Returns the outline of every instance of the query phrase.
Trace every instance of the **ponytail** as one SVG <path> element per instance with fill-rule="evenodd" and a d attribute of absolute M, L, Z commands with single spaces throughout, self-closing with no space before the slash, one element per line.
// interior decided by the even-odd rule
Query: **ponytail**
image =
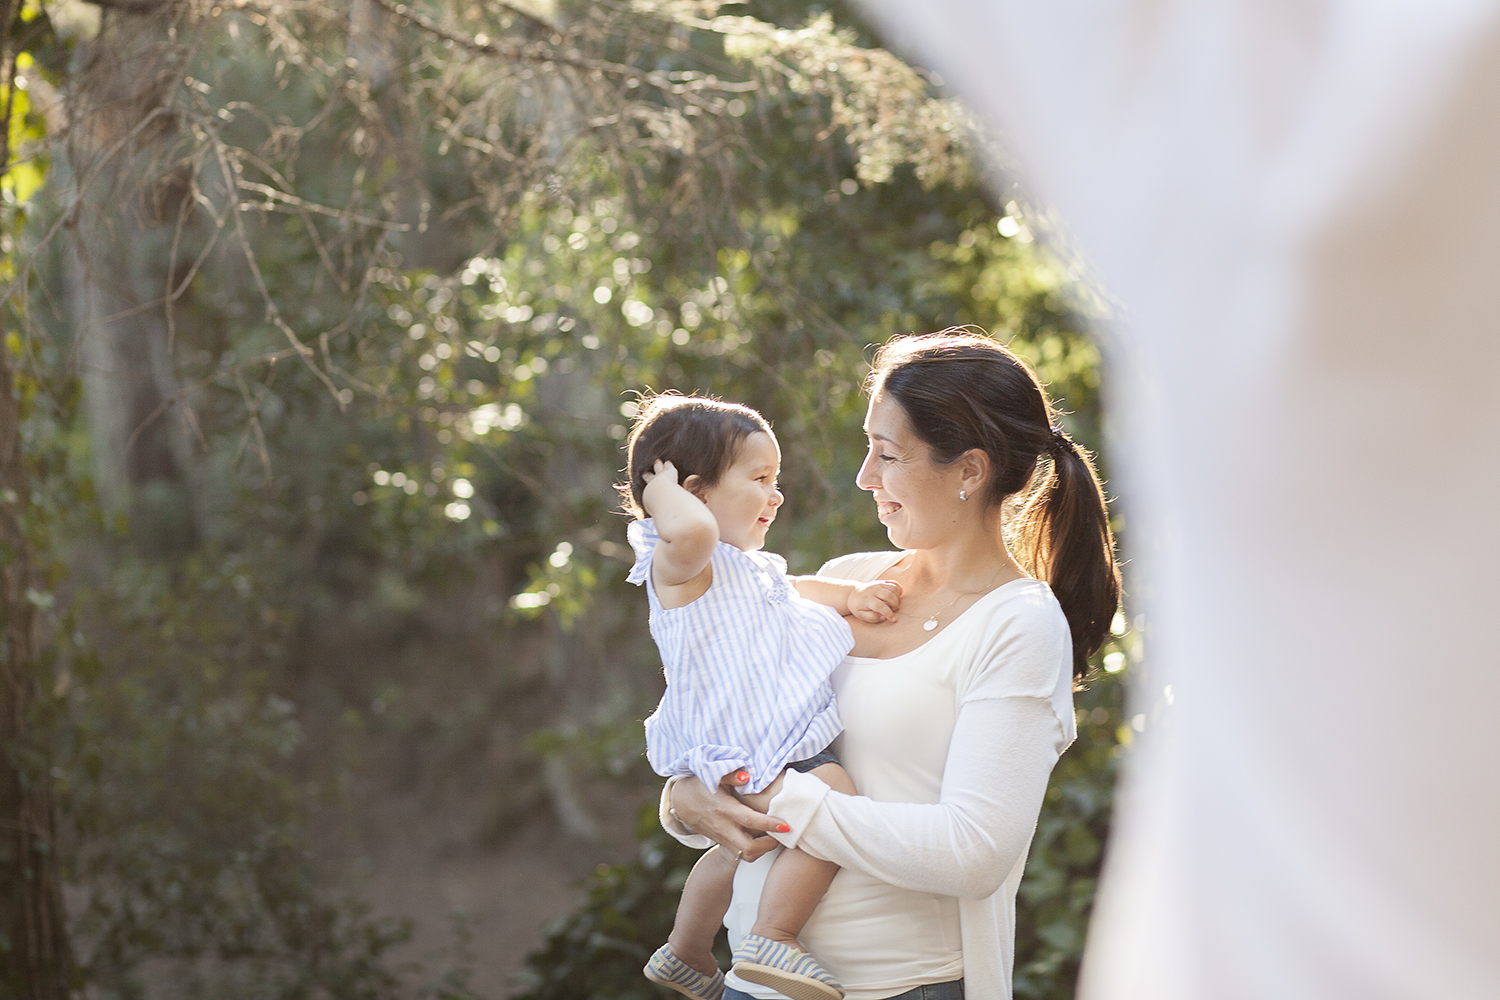
<path fill-rule="evenodd" d="M 1037 470 L 1037 482 L 1014 521 L 1014 552 L 1030 573 L 1047 581 L 1067 619 L 1072 639 L 1074 682 L 1082 680 L 1088 669 L 1088 660 L 1105 640 L 1120 602 L 1121 580 L 1103 491 L 1090 455 L 1057 429 L 1048 450 L 1051 457 L 1051 469 Z"/>
<path fill-rule="evenodd" d="M 990 474 L 981 495 L 986 507 L 1018 505 L 1007 521 L 1007 544 L 1026 571 L 1049 584 L 1067 619 L 1072 638 L 1074 679 L 1079 682 L 1087 672 L 1089 659 L 1103 643 L 1119 604 L 1121 585 L 1104 495 L 1090 455 L 1055 426 L 1052 407 L 1040 382 L 1024 361 L 991 338 L 955 328 L 938 333 L 892 340 L 878 352 L 866 388 L 887 393 L 902 406 L 916 434 L 931 447 L 934 460 L 944 464 L 977 447 L 990 457 Z"/>

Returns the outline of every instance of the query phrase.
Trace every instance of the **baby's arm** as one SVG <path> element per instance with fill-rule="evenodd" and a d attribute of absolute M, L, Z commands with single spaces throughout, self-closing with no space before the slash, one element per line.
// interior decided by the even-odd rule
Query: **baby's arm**
<path fill-rule="evenodd" d="M 843 615 L 851 615 L 865 622 L 875 623 L 893 621 L 901 603 L 902 589 L 899 583 L 893 580 L 857 581 L 816 576 L 803 576 L 791 578 L 800 595 L 810 600 L 829 606 Z"/>
<path fill-rule="evenodd" d="M 658 588 L 679 586 L 695 579 L 708 565 L 719 538 L 718 525 L 713 515 L 701 500 L 678 482 L 678 473 L 673 463 L 658 460 L 653 471 L 645 474 L 646 484 L 642 492 L 643 505 L 654 520 L 660 539 L 653 562 L 653 579 Z"/>

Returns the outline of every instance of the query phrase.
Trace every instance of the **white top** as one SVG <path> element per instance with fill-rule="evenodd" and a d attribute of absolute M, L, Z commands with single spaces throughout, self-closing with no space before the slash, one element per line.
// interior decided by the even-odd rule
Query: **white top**
<path fill-rule="evenodd" d="M 770 811 L 793 827 L 782 843 L 837 862 L 843 867 L 802 934 L 803 943 L 844 986 L 849 1000 L 881 1000 L 922 984 L 963 978 L 969 1000 L 1008 1000 L 1011 995 L 1015 896 L 1051 768 L 1075 735 L 1071 695 L 1071 642 L 1065 618 L 1045 582 L 1019 579 L 990 591 L 915 651 L 885 659 L 847 657 L 832 679 L 845 725 L 839 756 L 862 794 L 843 796 L 811 776 L 789 771 Z M 761 884 L 770 863 L 768 857 L 737 871 L 734 902 L 726 922 L 735 941 L 753 922 Z M 889 552 L 846 556 L 827 564 L 822 572 L 854 579 L 877 579 L 901 554 Z M 666 816 L 665 825 L 687 843 L 707 847 L 707 838 L 693 838 Z M 751 984 L 735 983 L 736 988 L 755 996 L 777 996 Z"/>
<path fill-rule="evenodd" d="M 626 533 L 638 557 L 627 579 L 648 589 L 650 630 L 663 658 L 667 687 L 655 712 L 645 722 L 648 761 L 662 775 L 695 775 L 711 788 L 725 775 L 743 767 L 750 772 L 749 791 L 763 790 L 790 761 L 808 758 L 826 748 L 842 729 L 829 677 L 854 644 L 849 626 L 835 610 L 801 597 L 787 577 L 785 560 L 776 554 L 746 551 L 720 541 L 711 556 L 712 581 L 707 591 L 688 605 L 664 609 L 651 581 L 651 561 L 659 537 L 650 518 L 631 522 Z"/>

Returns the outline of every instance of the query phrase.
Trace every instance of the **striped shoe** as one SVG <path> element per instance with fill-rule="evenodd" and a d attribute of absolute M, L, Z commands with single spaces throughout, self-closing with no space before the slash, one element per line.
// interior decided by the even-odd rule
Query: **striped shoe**
<path fill-rule="evenodd" d="M 643 970 L 643 974 L 649 979 L 696 1000 L 721 1000 L 725 987 L 724 975 L 717 968 L 711 977 L 702 974 L 677 958 L 668 945 L 664 944 L 653 955 Z"/>
<path fill-rule="evenodd" d="M 733 954 L 733 973 L 746 981 L 773 988 L 792 1000 L 842 1000 L 844 994 L 841 986 L 811 955 L 794 947 L 753 934 L 745 937 Z"/>

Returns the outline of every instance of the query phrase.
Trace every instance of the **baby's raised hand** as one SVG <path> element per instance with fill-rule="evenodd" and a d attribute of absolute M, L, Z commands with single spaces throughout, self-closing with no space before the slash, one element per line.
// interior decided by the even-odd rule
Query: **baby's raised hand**
<path fill-rule="evenodd" d="M 893 621 L 901 604 L 902 588 L 896 580 L 875 580 L 856 584 L 848 599 L 849 613 L 864 622 L 876 623 Z"/>
<path fill-rule="evenodd" d="M 643 472 L 642 477 L 645 482 L 649 484 L 659 475 L 675 485 L 678 481 L 678 473 L 672 462 L 658 458 L 654 464 L 653 470 Z"/>

